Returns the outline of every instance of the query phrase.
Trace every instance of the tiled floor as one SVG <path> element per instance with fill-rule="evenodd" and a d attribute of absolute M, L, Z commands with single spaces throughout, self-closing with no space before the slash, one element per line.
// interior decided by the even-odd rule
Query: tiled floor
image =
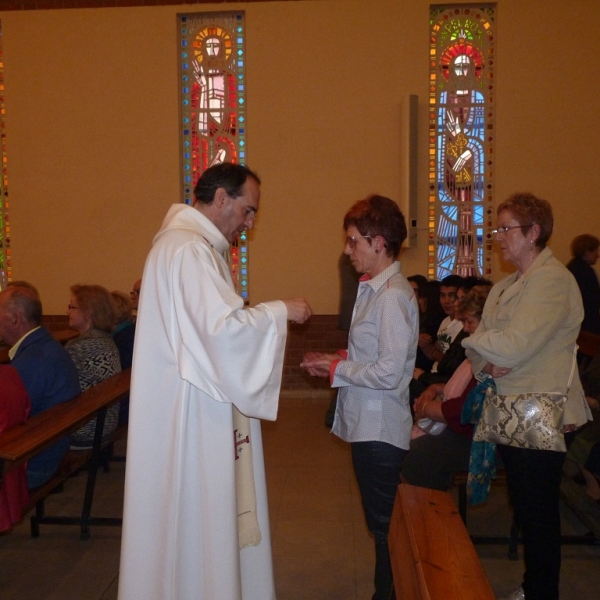
<path fill-rule="evenodd" d="M 358 492 L 351 469 L 348 446 L 329 433 L 323 422 L 327 399 L 304 399 L 284 398 L 277 423 L 264 423 L 263 432 L 269 493 L 275 573 L 278 600 L 369 600 L 372 593 L 373 548 L 363 520 Z M 116 600 L 120 537 L 120 529 L 112 527 L 94 528 L 90 541 L 80 541 L 75 527 L 43 526 L 41 539 L 31 540 L 27 521 L 7 535 L 0 536 L 0 600 Z M 600 587 L 600 547 L 563 546 L 561 600 L 589 600 L 597 598 Z M 478 546 L 477 550 L 496 594 L 509 592 L 520 580 L 523 564 L 507 560 L 505 546 Z M 469 528 L 474 533 L 506 533 L 510 522 L 503 489 L 496 486 L 487 507 L 469 511 Z M 111 473 L 99 475 L 94 515 L 117 516 L 121 511 L 124 464 L 114 463 Z M 79 505 L 85 478 L 79 476 L 69 481 L 64 492 L 49 498 L 48 510 L 68 512 Z M 581 528 L 566 511 L 564 529 L 570 533 Z"/>

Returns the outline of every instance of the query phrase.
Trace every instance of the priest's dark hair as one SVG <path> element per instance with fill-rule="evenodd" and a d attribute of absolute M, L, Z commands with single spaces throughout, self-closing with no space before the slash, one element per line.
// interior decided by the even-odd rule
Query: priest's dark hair
<path fill-rule="evenodd" d="M 377 195 L 372 195 L 355 203 L 345 216 L 343 226 L 346 232 L 351 225 L 355 226 L 362 236 L 368 238 L 367 242 L 370 246 L 373 237 L 380 236 L 385 239 L 385 251 L 387 255 L 396 258 L 399 254 L 401 246 L 407 236 L 407 229 L 404 216 L 395 202 L 389 198 Z"/>
<path fill-rule="evenodd" d="M 225 162 L 212 166 L 202 173 L 201 177 L 198 180 L 194 189 L 194 195 L 197 201 L 206 204 L 210 204 L 213 202 L 217 189 L 223 188 L 231 198 L 237 198 L 241 193 L 241 189 L 249 177 L 253 179 L 259 184 L 261 183 L 258 175 L 246 167 L 238 164 L 230 163 Z"/>

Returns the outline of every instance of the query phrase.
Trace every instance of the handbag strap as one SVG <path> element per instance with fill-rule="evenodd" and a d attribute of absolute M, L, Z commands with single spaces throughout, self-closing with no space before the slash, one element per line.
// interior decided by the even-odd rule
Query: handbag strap
<path fill-rule="evenodd" d="M 574 376 L 577 360 L 576 362 L 577 353 L 579 346 L 575 344 L 573 352 L 573 359 L 572 366 L 569 379 L 568 382 L 566 394 L 568 395 Z"/>

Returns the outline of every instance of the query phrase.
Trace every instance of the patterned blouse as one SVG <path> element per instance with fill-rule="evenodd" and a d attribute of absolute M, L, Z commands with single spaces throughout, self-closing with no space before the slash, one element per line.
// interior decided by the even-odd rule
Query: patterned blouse
<path fill-rule="evenodd" d="M 83 391 L 117 373 L 121 371 L 119 353 L 110 333 L 92 328 L 69 342 L 65 346 L 78 370 L 81 389 Z M 94 435 L 96 419 L 93 419 L 72 435 L 72 447 L 84 449 L 91 447 Z M 117 427 L 119 410 L 119 404 L 117 403 L 107 410 L 103 432 L 103 440 L 107 439 Z"/>

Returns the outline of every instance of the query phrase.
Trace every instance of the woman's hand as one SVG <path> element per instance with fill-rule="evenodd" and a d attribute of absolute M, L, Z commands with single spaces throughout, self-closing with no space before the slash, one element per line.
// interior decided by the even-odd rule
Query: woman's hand
<path fill-rule="evenodd" d="M 484 368 L 483 371 L 491 376 L 495 379 L 506 375 L 510 373 L 513 369 L 498 366 L 488 362 Z"/>
<path fill-rule="evenodd" d="M 419 368 L 415 368 L 413 372 L 413 377 L 414 379 L 418 379 L 420 375 L 424 373 L 424 370 Z"/>
<path fill-rule="evenodd" d="M 431 385 L 423 392 L 415 402 L 414 407 L 415 416 L 415 420 L 418 420 L 422 418 L 431 418 L 430 415 L 425 414 L 427 405 L 431 402 L 435 402 L 439 394 L 439 391 L 436 385 Z"/>
<path fill-rule="evenodd" d="M 418 346 L 422 348 L 426 346 L 428 346 L 433 343 L 433 339 L 432 338 L 429 334 L 425 333 L 421 333 L 418 337 Z"/>
<path fill-rule="evenodd" d="M 343 358 L 337 354 L 328 354 L 316 352 L 309 352 L 306 353 L 300 366 L 306 369 L 311 376 L 324 377 L 329 377 L 331 364 L 335 361 Z"/>
<path fill-rule="evenodd" d="M 597 399 L 593 397 L 589 396 L 585 396 L 585 398 L 591 410 L 596 410 L 596 411 L 600 409 L 600 405 Z"/>

